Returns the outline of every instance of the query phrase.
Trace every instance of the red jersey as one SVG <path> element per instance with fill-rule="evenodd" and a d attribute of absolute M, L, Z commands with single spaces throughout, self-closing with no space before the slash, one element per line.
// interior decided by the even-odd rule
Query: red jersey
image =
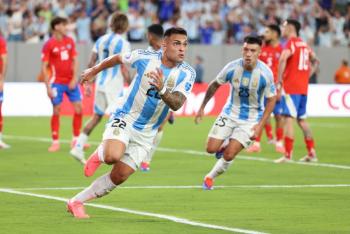
<path fill-rule="evenodd" d="M 309 79 L 310 73 L 310 63 L 309 58 L 311 51 L 310 47 L 300 38 L 295 37 L 288 40 L 287 44 L 285 49 L 289 49 L 291 52 L 291 56 L 288 58 L 283 76 L 283 85 L 284 91 L 288 94 L 301 94 L 306 95 L 308 90 Z"/>
<path fill-rule="evenodd" d="M 1 74 L 3 70 L 3 66 L 2 55 L 6 55 L 7 53 L 7 48 L 5 39 L 0 36 L 0 72 Z"/>
<path fill-rule="evenodd" d="M 58 40 L 52 37 L 44 44 L 42 52 L 42 61 L 47 61 L 51 68 L 52 74 L 51 81 L 54 83 L 65 84 L 69 84 L 73 77 L 73 70 L 74 66 L 73 62 L 75 57 L 77 54 L 74 41 L 69 37 L 66 36 L 61 39 L 63 40 Z"/>
<path fill-rule="evenodd" d="M 274 77 L 274 81 L 276 85 L 278 82 L 278 69 L 280 56 L 283 50 L 281 45 L 279 44 L 275 47 L 274 47 L 270 45 L 266 45 L 262 47 L 261 53 L 259 57 L 259 59 L 269 66 L 268 67 L 272 70 Z"/>

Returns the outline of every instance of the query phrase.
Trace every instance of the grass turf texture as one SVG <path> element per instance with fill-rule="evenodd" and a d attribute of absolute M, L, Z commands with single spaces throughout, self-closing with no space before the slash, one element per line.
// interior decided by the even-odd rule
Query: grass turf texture
<path fill-rule="evenodd" d="M 204 223 L 271 233 L 350 233 L 350 187 L 304 188 L 232 188 L 218 188 L 212 191 L 203 191 L 199 188 L 187 189 L 138 189 L 118 188 L 106 197 L 93 201 L 94 203 L 174 216 Z M 93 217 L 88 220 L 75 220 L 67 213 L 63 202 L 0 192 L 0 209 L 2 214 L 0 218 L 1 233 L 227 233 L 229 232 L 177 223 L 157 218 L 141 216 L 91 207 L 87 207 L 87 212 Z M 108 171 L 109 166 L 103 166 L 93 178 L 85 178 L 82 173 L 82 166 L 69 156 L 69 143 L 62 144 L 59 153 L 48 153 L 47 149 L 50 143 L 37 140 L 49 137 L 49 118 L 12 118 L 5 118 L 5 141 L 13 147 L 8 150 L 0 150 L 0 188 L 13 188 L 19 191 L 23 188 L 62 187 L 86 187 L 98 176 Z M 270 162 L 263 162 L 238 158 L 225 174 L 217 179 L 215 185 L 277 185 L 350 184 L 350 169 L 318 167 L 292 164 L 277 165 Z M 203 177 L 212 167 L 217 159 L 212 157 L 175 152 L 157 151 L 151 166 L 151 171 L 147 173 L 136 172 L 123 186 L 177 185 L 201 185 Z M 317 152 L 320 162 L 350 166 L 349 142 L 350 120 L 345 118 L 309 118 L 316 141 Z M 174 126 L 167 125 L 160 147 L 170 149 L 204 151 L 206 136 L 215 118 L 206 118 L 201 125 L 193 125 L 193 118 L 177 118 Z M 24 192 L 70 198 L 81 190 L 38 190 Z M 281 156 L 273 151 L 273 146 L 263 143 L 263 152 L 256 154 L 240 153 L 258 158 L 274 159 Z M 294 154 L 294 159 L 298 159 L 305 155 L 306 151 L 301 133 L 297 130 Z M 61 120 L 61 138 L 71 140 L 71 119 L 64 116 Z M 93 151 L 102 134 L 103 123 L 93 133 L 90 139 L 93 143 L 87 154 Z M 29 136 L 37 139 L 30 140 L 17 139 L 12 136 Z"/>

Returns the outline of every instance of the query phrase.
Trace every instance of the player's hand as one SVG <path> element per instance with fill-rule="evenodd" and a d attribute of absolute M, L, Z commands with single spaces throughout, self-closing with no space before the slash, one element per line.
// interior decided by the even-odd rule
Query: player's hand
<path fill-rule="evenodd" d="M 200 108 L 195 117 L 195 123 L 198 124 L 201 122 L 204 115 L 204 109 L 202 108 Z"/>
<path fill-rule="evenodd" d="M 83 85 L 84 89 L 84 93 L 86 97 L 90 97 L 92 93 L 92 85 L 89 83 L 84 83 Z"/>
<path fill-rule="evenodd" d="M 149 84 L 155 87 L 157 91 L 158 91 L 162 90 L 164 85 L 163 78 L 163 73 L 161 69 L 159 68 L 157 68 L 156 71 L 151 71 L 150 73 L 150 77 Z"/>
<path fill-rule="evenodd" d="M 80 82 L 80 83 L 84 84 L 84 83 L 92 80 L 95 75 L 95 74 L 92 68 L 90 68 L 85 70 L 84 70 L 81 75 Z"/>
<path fill-rule="evenodd" d="M 54 98 L 54 94 L 52 88 L 51 87 L 47 87 L 47 94 L 50 99 L 53 99 Z"/>
<path fill-rule="evenodd" d="M 71 91 L 72 90 L 76 87 L 77 84 L 76 79 L 72 79 L 69 84 L 68 87 Z"/>
<path fill-rule="evenodd" d="M 277 91 L 277 101 L 280 101 L 282 97 L 282 88 L 278 88 Z"/>
<path fill-rule="evenodd" d="M 2 78 L 2 75 L 0 75 L 0 91 L 2 91 L 3 90 L 4 82 Z"/>
<path fill-rule="evenodd" d="M 254 125 L 251 130 L 253 134 L 252 135 L 250 138 L 252 140 L 254 140 L 259 137 L 261 133 L 263 128 L 261 124 L 259 123 L 255 125 Z"/>

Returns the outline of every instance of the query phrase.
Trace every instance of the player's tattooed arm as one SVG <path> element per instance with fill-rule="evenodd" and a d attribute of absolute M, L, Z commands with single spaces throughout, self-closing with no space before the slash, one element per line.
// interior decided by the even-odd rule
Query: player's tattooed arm
<path fill-rule="evenodd" d="M 215 80 L 213 80 L 209 85 L 205 95 L 204 99 L 198 112 L 196 115 L 195 119 L 195 123 L 197 124 L 201 121 L 204 114 L 204 111 L 205 107 L 211 98 L 213 97 L 217 90 L 221 85 Z"/>
<path fill-rule="evenodd" d="M 184 103 L 186 100 L 186 99 L 185 95 L 180 92 L 176 91 L 175 92 L 171 92 L 167 90 L 166 90 L 164 94 L 162 95 L 160 95 L 163 101 L 174 111 L 176 111 L 181 108 Z"/>

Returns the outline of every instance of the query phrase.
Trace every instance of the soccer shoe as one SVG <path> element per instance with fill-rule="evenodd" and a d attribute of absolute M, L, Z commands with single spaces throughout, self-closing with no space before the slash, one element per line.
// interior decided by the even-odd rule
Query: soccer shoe
<path fill-rule="evenodd" d="M 89 218 L 89 215 L 86 214 L 85 211 L 83 203 L 82 203 L 78 201 L 73 201 L 69 200 L 67 203 L 67 211 L 71 213 L 75 218 L 82 219 Z"/>
<path fill-rule="evenodd" d="M 74 148 L 77 142 L 77 139 L 73 139 L 71 142 L 71 143 L 70 147 L 73 148 Z M 84 145 L 83 149 L 86 150 L 91 147 L 91 145 L 87 143 L 85 144 Z"/>
<path fill-rule="evenodd" d="M 173 124 L 175 120 L 174 113 L 172 112 L 171 111 L 168 119 L 168 123 L 170 124 Z"/>
<path fill-rule="evenodd" d="M 60 148 L 60 144 L 57 142 L 53 142 L 52 144 L 48 149 L 49 152 L 57 152 Z"/>
<path fill-rule="evenodd" d="M 98 153 L 97 154 L 98 150 L 97 148 L 94 153 L 90 156 L 86 163 L 84 167 L 84 173 L 86 177 L 90 177 L 90 176 L 94 175 L 95 171 L 98 169 L 102 162 L 99 160 Z"/>
<path fill-rule="evenodd" d="M 71 156 L 81 163 L 84 164 L 86 164 L 86 161 L 84 156 L 84 152 L 78 148 L 77 147 L 73 147 L 70 151 Z"/>
<path fill-rule="evenodd" d="M 140 168 L 140 170 L 144 172 L 148 172 L 150 169 L 150 164 L 146 162 L 142 162 Z"/>
<path fill-rule="evenodd" d="M 259 142 L 254 142 L 253 145 L 251 145 L 248 149 L 247 147 L 246 152 L 250 153 L 261 152 L 261 147 Z"/>
<path fill-rule="evenodd" d="M 275 147 L 275 151 L 279 153 L 284 154 L 285 153 L 285 149 L 283 145 L 283 143 L 278 141 L 277 143 L 276 141 Z"/>
<path fill-rule="evenodd" d="M 203 190 L 213 190 L 214 180 L 212 178 L 206 177 L 204 178 L 206 179 L 204 179 L 202 187 L 203 187 Z"/>
<path fill-rule="evenodd" d="M 9 145 L 5 143 L 1 140 L 0 141 L 0 149 L 6 149 L 10 148 L 10 145 Z"/>
<path fill-rule="evenodd" d="M 317 162 L 318 160 L 319 159 L 315 156 L 305 155 L 307 156 L 305 156 L 298 161 L 302 162 Z"/>
<path fill-rule="evenodd" d="M 287 163 L 292 161 L 290 158 L 283 156 L 281 158 L 274 160 L 274 163 Z"/>
<path fill-rule="evenodd" d="M 270 139 L 268 139 L 267 143 L 270 144 L 275 144 L 277 142 L 272 138 Z"/>

